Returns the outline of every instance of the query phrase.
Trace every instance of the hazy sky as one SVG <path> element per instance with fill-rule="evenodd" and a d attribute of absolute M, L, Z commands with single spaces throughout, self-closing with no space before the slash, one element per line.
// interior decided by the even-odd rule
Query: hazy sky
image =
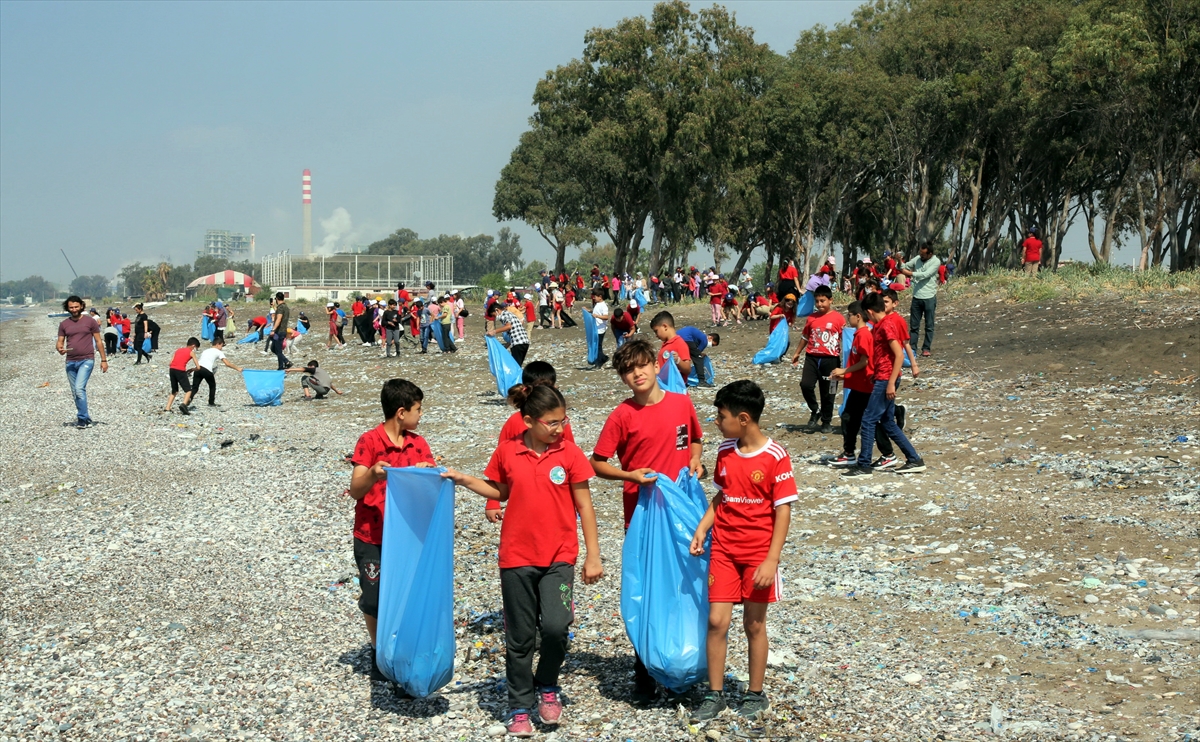
<path fill-rule="evenodd" d="M 534 85 L 547 71 L 580 55 L 586 30 L 652 11 L 652 2 L 199 3 L 0 2 L 0 275 L 7 280 L 38 273 L 55 282 L 72 278 L 58 250 L 64 248 L 80 274 L 111 274 L 133 260 L 190 262 L 209 228 L 255 233 L 258 254 L 301 249 L 300 180 L 304 167 L 313 170 L 313 245 L 367 244 L 405 226 L 423 235 L 495 233 L 500 226 L 490 214 L 494 184 L 527 122 Z M 788 51 L 803 28 L 846 20 L 858 2 L 833 0 L 822 2 L 729 2 L 724 4 L 778 53 Z M 520 223 L 508 224 L 521 234 L 526 259 L 547 259 L 549 251 L 537 235 Z"/>

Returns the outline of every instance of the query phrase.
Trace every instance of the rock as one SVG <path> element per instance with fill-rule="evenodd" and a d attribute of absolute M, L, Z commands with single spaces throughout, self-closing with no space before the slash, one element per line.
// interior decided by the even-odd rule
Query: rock
<path fill-rule="evenodd" d="M 487 735 L 494 737 L 502 737 L 506 735 L 507 729 L 504 724 L 497 723 L 492 725 L 487 728 Z"/>
<path fill-rule="evenodd" d="M 1100 602 L 1100 598 L 1092 594 L 1087 594 L 1084 598 L 1084 602 L 1090 604 L 1095 604 Z"/>
<path fill-rule="evenodd" d="M 1147 608 L 1148 612 L 1154 615 L 1163 616 L 1167 616 L 1167 610 L 1156 604 L 1150 604 Z"/>
<path fill-rule="evenodd" d="M 922 681 L 923 677 L 919 672 L 912 672 L 902 676 L 902 680 L 906 683 L 912 685 L 917 685 Z"/>
<path fill-rule="evenodd" d="M 711 729 L 706 732 L 706 738 L 712 740 L 716 741 L 720 740 L 722 735 L 719 731 L 714 729 Z"/>

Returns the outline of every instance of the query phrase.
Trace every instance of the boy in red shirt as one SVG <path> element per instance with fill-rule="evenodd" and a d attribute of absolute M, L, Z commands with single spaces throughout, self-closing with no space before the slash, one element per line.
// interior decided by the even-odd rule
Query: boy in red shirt
<path fill-rule="evenodd" d="M 651 323 L 651 329 L 662 343 L 656 359 L 660 369 L 665 367 L 670 353 L 675 353 L 675 362 L 683 379 L 687 379 L 692 369 L 692 363 L 690 350 L 685 340 L 677 334 L 673 317 L 670 312 L 664 310 L 655 315 Z"/>
<path fill-rule="evenodd" d="M 1023 271 L 1029 275 L 1036 275 L 1039 270 L 1043 248 L 1043 242 L 1039 239 L 1037 227 L 1030 227 L 1027 232 L 1027 237 L 1021 242 L 1020 247 L 1024 250 Z"/>
<path fill-rule="evenodd" d="M 613 356 L 613 366 L 634 395 L 617 406 L 607 419 L 592 453 L 592 466 L 598 476 L 605 479 L 623 482 L 624 525 L 626 530 L 637 504 L 639 485 L 653 482 L 657 472 L 673 477 L 686 467 L 694 474 L 701 472 L 702 432 L 693 404 L 687 395 L 666 392 L 658 384 L 659 367 L 654 349 L 648 339 L 634 338 L 623 345 Z M 644 704 L 657 696 L 657 685 L 635 653 L 634 678 L 634 700 Z M 619 467 L 608 462 L 614 455 L 618 457 Z"/>
<path fill-rule="evenodd" d="M 535 322 L 537 321 L 537 310 L 532 300 L 532 295 L 527 293 L 522 296 L 524 300 L 523 304 L 526 323 L 526 331 L 528 335 L 532 336 Z"/>
<path fill-rule="evenodd" d="M 821 285 L 814 289 L 814 313 L 807 318 L 802 334 L 805 342 L 797 351 L 792 360 L 792 366 L 798 365 L 801 352 L 806 356 L 800 385 L 802 393 L 811 413 L 805 432 L 812 433 L 819 431 L 824 434 L 831 432 L 831 422 L 834 405 L 834 397 L 829 379 L 832 371 L 840 366 L 841 350 L 841 336 L 845 321 L 839 313 L 831 311 L 832 291 L 829 286 Z M 819 385 L 820 391 L 820 403 L 819 407 L 814 389 Z"/>
<path fill-rule="evenodd" d="M 904 357 L 904 344 L 908 338 L 907 325 L 898 314 L 887 315 L 883 297 L 879 294 L 870 294 L 863 299 L 861 306 L 874 325 L 872 359 L 874 366 L 874 380 L 871 395 L 863 414 L 860 431 L 861 441 L 857 465 L 846 469 L 842 476 L 871 477 L 872 473 L 870 457 L 875 443 L 876 427 L 880 426 L 888 437 L 898 445 L 906 457 L 906 463 L 893 471 L 902 474 L 918 473 L 925 470 L 925 464 L 895 420 L 895 397 Z"/>
<path fill-rule="evenodd" d="M 181 388 L 185 393 L 185 397 L 180 407 L 180 412 L 187 416 L 190 412 L 189 406 L 192 400 L 194 392 L 187 369 L 191 363 L 196 369 L 200 367 L 196 352 L 200 345 L 200 341 L 194 337 L 189 338 L 185 347 L 176 350 L 169 365 L 169 372 L 171 387 L 171 392 L 166 403 L 165 412 L 170 412 L 177 393 Z"/>
<path fill-rule="evenodd" d="M 831 378 L 843 380 L 844 387 L 849 391 L 841 418 L 843 433 L 843 451 L 838 457 L 829 462 L 832 467 L 845 468 L 856 465 L 855 451 L 863 413 L 869 400 L 873 387 L 873 374 L 872 357 L 874 340 L 860 303 L 852 301 L 847 310 L 848 323 L 855 331 L 845 368 L 836 368 L 830 373 Z"/>
<path fill-rule="evenodd" d="M 738 713 L 752 720 L 770 707 L 763 689 L 769 646 L 765 623 L 768 604 L 778 600 L 782 589 L 777 567 L 790 523 L 791 503 L 798 499 L 791 460 L 785 449 L 764 434 L 758 424 L 766 399 L 758 385 L 748 380 L 738 380 L 720 389 L 713 402 L 717 409 L 716 425 L 725 439 L 718 448 L 713 483 L 719 491 L 696 530 L 689 551 L 698 557 L 704 553 L 704 541 L 712 529 L 709 575 L 710 614 L 707 641 L 707 659 L 710 690 L 692 716 L 697 721 L 709 721 L 728 707 L 723 692 L 729 628 L 734 604 L 744 604 L 744 625 L 749 647 L 749 684 Z"/>
<path fill-rule="evenodd" d="M 359 436 L 352 459 L 353 469 L 349 495 L 356 501 L 353 551 L 359 574 L 361 593 L 358 603 L 370 638 L 369 673 L 373 681 L 387 680 L 375 665 L 376 622 L 378 610 L 380 563 L 384 508 L 386 497 L 386 467 L 433 466 L 435 461 L 427 441 L 415 432 L 422 415 L 423 391 L 412 382 L 402 379 L 391 379 L 383 384 L 380 398 L 385 422 Z"/>
<path fill-rule="evenodd" d="M 772 332 L 781 320 L 785 320 L 790 325 L 794 321 L 797 302 L 795 294 L 786 294 L 782 301 L 771 309 L 769 316 L 769 326 L 768 333 Z"/>

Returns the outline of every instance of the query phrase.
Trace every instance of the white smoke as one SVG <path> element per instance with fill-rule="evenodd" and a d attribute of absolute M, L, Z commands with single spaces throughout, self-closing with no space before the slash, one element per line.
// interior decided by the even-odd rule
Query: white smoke
<path fill-rule="evenodd" d="M 339 248 L 351 243 L 355 234 L 350 213 L 344 207 L 337 207 L 328 218 L 320 220 L 320 224 L 326 235 L 316 251 L 323 254 L 333 254 Z"/>

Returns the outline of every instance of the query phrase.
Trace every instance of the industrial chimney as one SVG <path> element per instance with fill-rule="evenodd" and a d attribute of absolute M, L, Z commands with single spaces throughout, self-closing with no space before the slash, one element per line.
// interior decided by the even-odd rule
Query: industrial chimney
<path fill-rule="evenodd" d="M 303 237 L 302 254 L 306 256 L 312 254 L 312 233 L 311 210 L 311 174 L 309 169 L 304 169 L 302 179 L 302 207 Z"/>
<path fill-rule="evenodd" d="M 252 233 L 249 240 L 249 258 L 252 263 L 255 258 L 255 235 Z"/>

